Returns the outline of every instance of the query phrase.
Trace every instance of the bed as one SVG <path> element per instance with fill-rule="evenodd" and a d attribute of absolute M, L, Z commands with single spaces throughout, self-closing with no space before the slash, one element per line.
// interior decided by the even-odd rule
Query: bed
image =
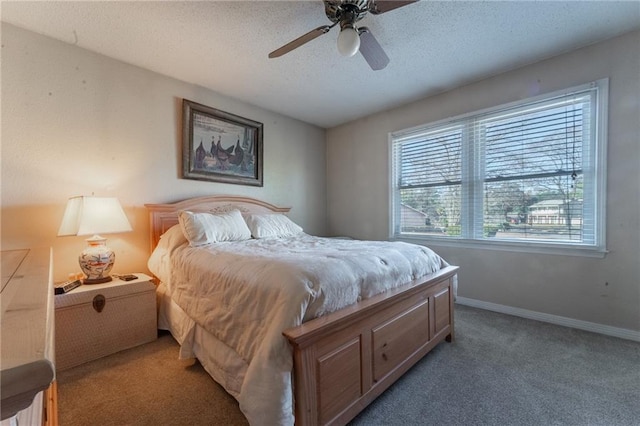
<path fill-rule="evenodd" d="M 220 195 L 195 198 L 169 204 L 146 204 L 150 217 L 151 255 L 148 266 L 158 280 L 159 328 L 169 330 L 179 343 L 181 359 L 197 359 L 214 379 L 236 398 L 250 425 L 295 424 L 306 425 L 347 423 L 441 341 L 454 339 L 453 311 L 457 269 L 426 248 L 398 242 L 368 242 L 314 237 L 300 231 L 282 238 L 269 238 L 272 234 L 240 241 L 227 241 L 199 246 L 188 224 L 193 217 L 235 218 L 239 213 L 250 226 L 253 236 L 269 227 L 256 228 L 252 220 L 283 217 L 290 210 L 248 197 Z M 244 252 L 241 277 L 220 275 L 238 263 L 237 252 Z M 347 291 L 340 282 L 359 279 L 359 290 Z M 302 283 L 289 287 L 288 282 L 299 278 Z M 286 225 L 280 228 L 288 232 L 293 225 Z"/>

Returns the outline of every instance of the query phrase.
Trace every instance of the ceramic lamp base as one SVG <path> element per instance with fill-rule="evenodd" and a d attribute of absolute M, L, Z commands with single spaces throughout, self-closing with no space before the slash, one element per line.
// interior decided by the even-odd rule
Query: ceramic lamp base
<path fill-rule="evenodd" d="M 95 234 L 92 238 L 86 240 L 88 245 L 79 256 L 79 265 L 86 277 L 83 281 L 84 284 L 95 284 L 108 282 L 112 280 L 109 274 L 113 266 L 115 259 L 115 255 L 113 251 L 106 246 L 106 239 Z"/>

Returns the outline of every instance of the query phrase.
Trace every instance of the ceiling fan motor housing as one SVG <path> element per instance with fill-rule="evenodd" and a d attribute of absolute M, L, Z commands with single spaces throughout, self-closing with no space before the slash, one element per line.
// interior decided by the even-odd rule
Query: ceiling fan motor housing
<path fill-rule="evenodd" d="M 362 19 L 366 15 L 373 0 L 324 0 L 325 8 L 325 12 L 329 20 L 335 23 L 340 22 L 341 26 L 348 25 L 353 26 L 354 23 Z"/>

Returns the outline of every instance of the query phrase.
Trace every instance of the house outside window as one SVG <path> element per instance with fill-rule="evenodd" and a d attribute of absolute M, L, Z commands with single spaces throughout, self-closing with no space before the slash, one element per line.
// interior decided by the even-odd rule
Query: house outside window
<path fill-rule="evenodd" d="M 391 237 L 395 239 L 434 240 L 444 244 L 482 246 L 491 248 L 592 255 L 601 256 L 605 251 L 605 201 L 606 129 L 608 81 L 604 79 L 585 85 L 410 129 L 395 132 L 390 135 L 391 155 Z"/>

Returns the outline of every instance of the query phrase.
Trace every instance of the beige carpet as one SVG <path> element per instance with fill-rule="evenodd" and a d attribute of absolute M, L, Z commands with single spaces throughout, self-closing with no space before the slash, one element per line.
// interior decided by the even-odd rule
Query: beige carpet
<path fill-rule="evenodd" d="M 187 368 L 177 360 L 179 346 L 169 334 L 162 334 L 157 341 L 100 359 L 57 374 L 59 389 L 59 426 L 111 425 L 115 426 L 136 425 L 246 425 L 247 421 L 239 410 L 237 401 L 216 384 L 198 363 Z"/>
<path fill-rule="evenodd" d="M 455 315 L 456 341 L 439 345 L 351 422 L 349 426 L 426 426 L 470 425 L 521 426 L 561 425 L 578 426 L 640 426 L 640 343 L 457 305 Z M 178 344 L 166 333 L 155 342 L 92 362 L 58 374 L 60 426 L 94 425 L 247 425 L 236 401 L 211 379 L 199 364 L 186 368 L 177 361 Z"/>

